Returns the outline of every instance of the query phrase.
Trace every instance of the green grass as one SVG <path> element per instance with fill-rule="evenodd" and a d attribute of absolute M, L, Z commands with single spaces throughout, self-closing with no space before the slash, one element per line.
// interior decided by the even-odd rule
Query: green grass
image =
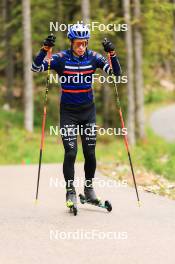
<path fill-rule="evenodd" d="M 38 164 L 41 132 L 41 127 L 36 127 L 35 132 L 30 134 L 23 129 L 23 117 L 22 113 L 1 111 L 0 114 L 0 154 L 0 164 L 12 164 L 33 163 Z M 150 128 L 146 128 L 147 138 L 144 142 L 138 143 L 134 148 L 130 149 L 134 166 L 135 168 L 144 167 L 148 170 L 164 176 L 170 180 L 175 180 L 175 143 L 173 144 L 168 143 L 161 138 L 154 134 Z M 98 136 L 96 152 L 97 160 L 102 162 L 106 162 L 110 161 L 124 164 L 128 164 L 128 159 L 123 140 L 121 137 Z M 49 133 L 48 125 L 47 125 L 44 149 L 43 152 L 43 162 L 48 163 L 54 163 L 63 162 L 64 152 L 60 136 L 50 136 Z M 78 149 L 77 161 L 83 161 L 83 157 L 81 145 L 80 143 Z"/>
<path fill-rule="evenodd" d="M 152 130 L 149 127 L 147 130 L 147 140 L 143 143 L 138 144 L 134 149 L 133 153 L 135 157 L 134 157 L 137 164 L 143 166 L 148 170 L 155 172 L 157 174 L 162 175 L 168 179 L 171 180 L 175 180 L 175 143 L 168 143 L 164 140 L 158 136 L 154 134 Z"/>
<path fill-rule="evenodd" d="M 161 175 L 170 180 L 175 181 L 175 143 L 168 143 L 160 137 L 154 134 L 154 133 L 149 127 L 146 130 L 147 137 L 145 141 L 138 144 L 129 150 L 131 154 L 133 163 L 135 168 L 145 168 L 149 171 L 153 172 L 159 175 Z M 101 143 L 97 144 L 97 154 L 98 160 L 105 161 L 113 161 L 124 164 L 128 164 L 128 158 L 123 141 L 117 137 L 110 142 L 106 145 Z"/>
<path fill-rule="evenodd" d="M 0 129 L 3 130 L 10 130 L 12 128 L 17 127 L 22 129 L 23 125 L 23 113 L 21 112 L 13 111 L 7 112 L 9 111 L 0 110 Z"/>
<path fill-rule="evenodd" d="M 22 164 L 23 162 L 28 163 L 38 163 L 40 144 L 41 136 L 39 132 L 31 133 L 25 131 L 19 128 L 11 128 L 9 129 L 0 129 L 0 164 Z M 43 152 L 43 162 L 47 163 L 62 162 L 64 155 L 64 151 L 61 140 L 60 136 L 50 136 L 47 129 L 45 137 L 45 142 Z M 109 143 L 107 144 L 103 142 L 102 143 L 99 137 L 97 151 L 96 150 L 98 160 L 102 160 L 106 161 L 115 160 L 115 157 L 118 153 L 118 144 L 115 140 L 108 139 Z M 83 161 L 83 156 L 81 144 L 79 144 L 78 149 L 77 161 Z M 80 138 L 78 141 L 80 142 Z"/>

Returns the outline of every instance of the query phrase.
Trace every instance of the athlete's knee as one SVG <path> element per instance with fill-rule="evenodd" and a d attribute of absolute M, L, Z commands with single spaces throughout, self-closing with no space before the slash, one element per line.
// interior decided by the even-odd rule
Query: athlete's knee
<path fill-rule="evenodd" d="M 92 161 L 95 161 L 96 158 L 95 153 L 95 149 L 94 148 L 92 149 L 88 149 L 85 151 L 84 152 L 85 159 Z"/>
<path fill-rule="evenodd" d="M 74 162 L 76 158 L 77 153 L 77 149 L 70 149 L 66 151 L 65 152 L 65 159 L 66 159 L 70 162 Z"/>

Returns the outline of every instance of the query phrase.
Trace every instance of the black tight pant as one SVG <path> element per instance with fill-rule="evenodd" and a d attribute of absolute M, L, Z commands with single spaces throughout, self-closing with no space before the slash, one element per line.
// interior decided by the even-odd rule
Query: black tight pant
<path fill-rule="evenodd" d="M 77 152 L 77 134 L 79 133 L 81 137 L 83 152 L 85 160 L 84 166 L 85 176 L 85 180 L 91 180 L 94 176 L 96 168 L 96 162 L 95 151 L 96 143 L 95 120 L 96 116 L 94 103 L 84 108 L 72 109 L 74 110 L 61 107 L 60 112 L 60 126 L 62 138 L 63 143 L 65 151 L 63 167 L 63 172 L 66 183 L 67 182 L 74 179 L 74 166 L 76 158 Z"/>

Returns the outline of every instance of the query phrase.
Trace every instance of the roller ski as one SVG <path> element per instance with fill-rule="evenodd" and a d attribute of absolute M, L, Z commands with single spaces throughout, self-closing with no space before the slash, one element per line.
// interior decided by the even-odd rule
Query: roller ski
<path fill-rule="evenodd" d="M 70 209 L 70 213 L 73 213 L 75 217 L 77 214 L 77 199 L 75 189 L 73 185 L 69 186 L 71 187 L 66 187 L 66 206 Z"/>
<path fill-rule="evenodd" d="M 108 212 L 111 212 L 112 210 L 112 206 L 110 202 L 109 201 L 105 201 L 104 203 L 97 197 L 94 190 L 92 186 L 85 186 L 84 189 L 84 195 L 80 194 L 79 195 L 80 200 L 81 204 L 85 204 L 85 203 L 97 206 L 103 208 L 107 209 Z"/>

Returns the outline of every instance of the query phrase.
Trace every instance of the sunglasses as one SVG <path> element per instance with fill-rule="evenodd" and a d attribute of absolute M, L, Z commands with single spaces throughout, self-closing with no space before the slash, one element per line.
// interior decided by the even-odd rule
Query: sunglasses
<path fill-rule="evenodd" d="M 85 48 L 86 46 L 87 48 L 88 42 L 87 40 L 83 41 L 74 41 L 73 43 L 76 48 L 79 48 L 81 46 Z"/>

